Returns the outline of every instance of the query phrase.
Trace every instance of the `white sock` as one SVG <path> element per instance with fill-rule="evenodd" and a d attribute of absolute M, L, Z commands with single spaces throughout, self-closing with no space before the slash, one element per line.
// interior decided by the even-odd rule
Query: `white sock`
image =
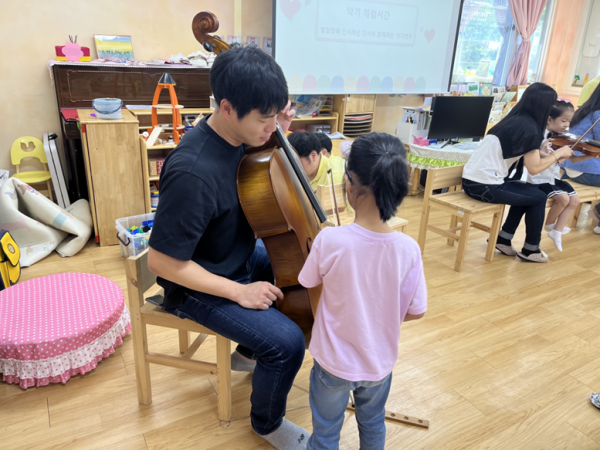
<path fill-rule="evenodd" d="M 553 230 L 555 227 L 555 223 L 551 223 L 553 224 L 545 225 L 544 227 L 545 231 L 549 232 Z"/>
<path fill-rule="evenodd" d="M 562 233 L 558 233 L 560 232 L 553 230 L 548 233 L 549 236 L 553 241 L 557 249 L 561 252 L 563 251 L 562 248 Z"/>
<path fill-rule="evenodd" d="M 594 233 L 600 235 L 600 222 L 593 230 Z"/>
<path fill-rule="evenodd" d="M 279 450 L 304 450 L 311 435 L 312 434 L 308 432 L 303 428 L 298 426 L 284 418 L 282 423 L 278 429 L 266 435 L 258 435 L 268 441 L 272 446 Z"/>
<path fill-rule="evenodd" d="M 256 361 L 247 361 L 238 351 L 234 351 L 231 355 L 231 369 L 234 371 L 242 371 L 252 373 L 254 372 L 256 365 Z"/>
<path fill-rule="evenodd" d="M 568 234 L 571 230 L 571 228 L 565 226 L 562 231 L 561 234 L 564 235 Z M 554 230 L 558 232 L 554 226 L 553 229 Z M 553 230 L 549 230 L 547 231 L 551 231 Z"/>

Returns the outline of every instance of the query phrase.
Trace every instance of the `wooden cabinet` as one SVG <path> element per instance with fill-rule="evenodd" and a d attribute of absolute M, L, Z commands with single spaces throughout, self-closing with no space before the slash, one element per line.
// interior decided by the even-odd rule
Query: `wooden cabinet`
<path fill-rule="evenodd" d="M 345 95 L 345 111 L 347 114 L 356 113 L 363 113 L 367 112 L 374 113 L 375 109 L 376 97 L 375 95 L 362 95 Z"/>
<path fill-rule="evenodd" d="M 138 134 L 138 120 L 127 110 L 122 110 L 123 119 L 111 120 L 102 120 L 92 116 L 95 112 L 90 109 L 80 109 L 78 115 L 81 126 L 81 135 L 87 182 L 96 241 L 102 246 L 119 244 L 116 236 L 115 221 L 120 218 L 146 213 L 142 167 L 142 159 Z"/>
<path fill-rule="evenodd" d="M 355 137 L 372 132 L 374 114 L 376 101 L 376 95 L 351 94 L 353 95 L 335 95 L 332 109 L 339 113 L 339 131 L 348 137 Z"/>

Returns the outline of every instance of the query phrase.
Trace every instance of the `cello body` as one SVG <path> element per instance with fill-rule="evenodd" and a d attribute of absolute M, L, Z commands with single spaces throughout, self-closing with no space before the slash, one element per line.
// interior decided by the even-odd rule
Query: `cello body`
<path fill-rule="evenodd" d="M 308 289 L 299 284 L 298 276 L 310 251 L 313 242 L 320 229 L 320 222 L 306 193 L 302 181 L 297 175 L 284 148 L 270 144 L 264 146 L 257 150 L 250 149 L 240 163 L 238 169 L 237 184 L 238 194 L 243 211 L 253 230 L 257 239 L 262 239 L 270 259 L 274 277 L 274 284 L 282 290 L 285 299 L 276 301 L 278 310 L 295 322 L 302 330 L 308 343 L 321 292 L 322 285 Z"/>

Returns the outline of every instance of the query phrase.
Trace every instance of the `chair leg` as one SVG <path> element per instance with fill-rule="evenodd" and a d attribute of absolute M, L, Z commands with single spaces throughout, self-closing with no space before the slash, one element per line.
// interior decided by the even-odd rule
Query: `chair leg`
<path fill-rule="evenodd" d="M 218 418 L 222 421 L 230 421 L 232 414 L 231 385 L 231 341 L 223 336 L 218 335 L 216 336 L 217 354 L 217 382 L 218 404 Z"/>
<path fill-rule="evenodd" d="M 49 199 L 52 201 L 54 201 L 52 192 L 52 188 L 50 180 L 46 180 L 48 181 L 46 182 L 49 196 Z"/>
<path fill-rule="evenodd" d="M 145 358 L 148 351 L 148 346 L 146 326 L 142 322 L 141 316 L 132 312 L 131 319 L 134 356 L 136 375 L 136 381 L 138 393 L 138 400 L 140 404 L 147 405 L 151 404 L 152 400 L 152 394 L 150 372 L 149 364 Z"/>
<path fill-rule="evenodd" d="M 181 330 L 178 330 L 179 334 L 179 345 L 180 353 L 185 353 L 189 347 L 190 333 L 189 331 L 183 330 L 179 329 Z"/>
<path fill-rule="evenodd" d="M 417 168 L 414 168 L 413 171 L 411 194 L 412 195 L 413 195 L 417 194 L 418 190 L 419 182 L 420 182 L 421 170 Z"/>
<path fill-rule="evenodd" d="M 498 234 L 500 230 L 503 217 L 504 213 L 504 207 L 502 210 L 494 214 L 490 231 L 490 234 L 485 259 L 490 262 L 492 261 L 495 254 L 495 249 L 497 241 Z"/>
<path fill-rule="evenodd" d="M 450 224 L 450 228 L 454 228 L 457 226 L 458 222 L 458 217 L 454 215 L 451 216 Z M 448 238 L 447 240 L 447 244 L 450 246 L 453 246 L 455 241 L 452 239 Z"/>
<path fill-rule="evenodd" d="M 459 241 L 458 242 L 458 247 L 454 270 L 460 273 L 466 252 L 467 243 L 471 226 L 471 213 L 465 213 L 462 219 L 462 224 Z"/>
<path fill-rule="evenodd" d="M 418 243 L 420 247 L 422 253 L 424 253 L 425 243 L 427 230 L 427 226 L 431 207 L 428 204 L 423 210 L 421 219 L 418 239 Z"/>
<path fill-rule="evenodd" d="M 570 219 L 568 224 L 570 228 L 576 228 L 577 224 L 580 214 L 583 203 L 584 202 L 580 202 Z"/>

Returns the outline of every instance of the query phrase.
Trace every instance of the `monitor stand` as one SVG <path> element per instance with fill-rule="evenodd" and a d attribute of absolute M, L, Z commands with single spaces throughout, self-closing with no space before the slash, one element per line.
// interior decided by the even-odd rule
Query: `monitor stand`
<path fill-rule="evenodd" d="M 444 143 L 441 147 L 442 148 L 446 147 L 447 145 L 451 145 L 458 144 L 459 142 L 458 138 L 454 139 L 450 139 Z"/>

